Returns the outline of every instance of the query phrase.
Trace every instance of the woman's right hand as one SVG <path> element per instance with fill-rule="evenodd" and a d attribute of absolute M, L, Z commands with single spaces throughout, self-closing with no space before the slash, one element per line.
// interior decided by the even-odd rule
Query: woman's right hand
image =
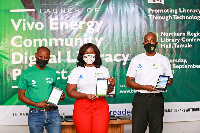
<path fill-rule="evenodd" d="M 96 100 L 94 99 L 98 98 L 98 96 L 91 94 L 87 94 L 87 98 L 90 100 Z"/>

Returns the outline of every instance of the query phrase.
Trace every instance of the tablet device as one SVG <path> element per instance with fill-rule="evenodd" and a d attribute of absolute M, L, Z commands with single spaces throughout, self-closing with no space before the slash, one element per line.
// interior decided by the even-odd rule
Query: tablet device
<path fill-rule="evenodd" d="M 132 119 L 132 116 L 130 115 L 123 115 L 119 116 L 115 116 L 119 119 L 124 120 L 128 120 Z"/>
<path fill-rule="evenodd" d="M 54 87 L 53 86 L 52 91 L 47 101 L 47 103 L 53 105 L 53 106 L 57 106 L 58 103 L 63 92 L 64 91 L 56 87 Z"/>
<path fill-rule="evenodd" d="M 107 97 L 108 84 L 108 80 L 105 78 L 97 78 L 96 94 L 97 96 L 106 97 Z"/>
<path fill-rule="evenodd" d="M 110 115 L 110 120 L 116 120 L 118 119 L 114 116 L 116 115 Z"/>
<path fill-rule="evenodd" d="M 64 115 L 64 120 L 68 122 L 73 122 L 73 120 L 72 115 L 66 115 L 65 117 Z"/>
<path fill-rule="evenodd" d="M 166 91 L 167 87 L 167 84 L 169 80 L 169 76 L 160 75 L 158 80 L 157 83 L 156 88 L 157 90 L 161 90 Z"/>

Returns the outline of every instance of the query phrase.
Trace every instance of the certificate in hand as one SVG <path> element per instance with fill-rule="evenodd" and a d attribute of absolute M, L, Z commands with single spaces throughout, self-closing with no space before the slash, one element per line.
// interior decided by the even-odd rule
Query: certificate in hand
<path fill-rule="evenodd" d="M 63 92 L 64 91 L 56 87 L 53 87 L 52 91 L 48 99 L 47 103 L 53 105 L 53 106 L 57 106 L 58 103 Z"/>
<path fill-rule="evenodd" d="M 169 76 L 160 75 L 157 83 L 156 88 L 157 90 L 161 90 L 166 91 L 167 87 L 167 84 L 169 80 Z"/>
<path fill-rule="evenodd" d="M 97 81 L 96 91 L 96 95 L 99 96 L 106 97 L 107 96 L 108 84 L 108 80 L 104 78 L 98 78 Z"/>

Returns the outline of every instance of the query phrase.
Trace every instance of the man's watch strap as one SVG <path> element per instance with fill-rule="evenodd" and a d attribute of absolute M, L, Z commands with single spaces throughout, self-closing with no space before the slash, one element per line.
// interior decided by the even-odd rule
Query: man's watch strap
<path fill-rule="evenodd" d="M 110 86 L 108 87 L 113 89 L 115 87 L 110 84 L 109 85 Z"/>

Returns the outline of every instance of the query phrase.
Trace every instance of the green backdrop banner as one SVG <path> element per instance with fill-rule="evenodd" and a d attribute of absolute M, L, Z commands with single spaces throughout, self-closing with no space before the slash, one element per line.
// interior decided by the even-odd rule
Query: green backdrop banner
<path fill-rule="evenodd" d="M 1 31 L 0 42 L 0 105 L 24 105 L 17 99 L 18 84 L 21 73 L 29 67 L 35 64 L 34 55 L 38 46 L 47 46 L 51 51 L 51 58 L 49 62 L 49 66 L 54 68 L 57 72 L 58 76 L 58 80 L 61 89 L 65 90 L 67 82 L 67 77 L 76 65 L 77 52 L 82 45 L 87 42 L 91 42 L 95 44 L 99 47 L 104 66 L 108 68 L 111 76 L 115 77 L 116 80 L 115 97 L 107 98 L 108 103 L 112 104 L 121 103 L 131 103 L 135 92 L 126 86 L 126 73 L 130 62 L 133 57 L 145 51 L 142 44 L 144 35 L 148 32 L 153 32 L 157 35 L 157 39 L 159 43 L 156 51 L 164 55 L 170 59 L 171 64 L 174 76 L 174 81 L 173 86 L 169 87 L 167 93 L 164 92 L 165 102 L 189 102 L 200 101 L 200 68 L 200 58 L 199 54 L 200 46 L 200 2 L 197 0 L 183 0 L 179 1 L 175 0 L 72 0 L 7 0 L 0 1 L 0 27 Z M 74 103 L 74 99 L 66 97 L 64 101 L 59 104 L 68 105 Z"/>

